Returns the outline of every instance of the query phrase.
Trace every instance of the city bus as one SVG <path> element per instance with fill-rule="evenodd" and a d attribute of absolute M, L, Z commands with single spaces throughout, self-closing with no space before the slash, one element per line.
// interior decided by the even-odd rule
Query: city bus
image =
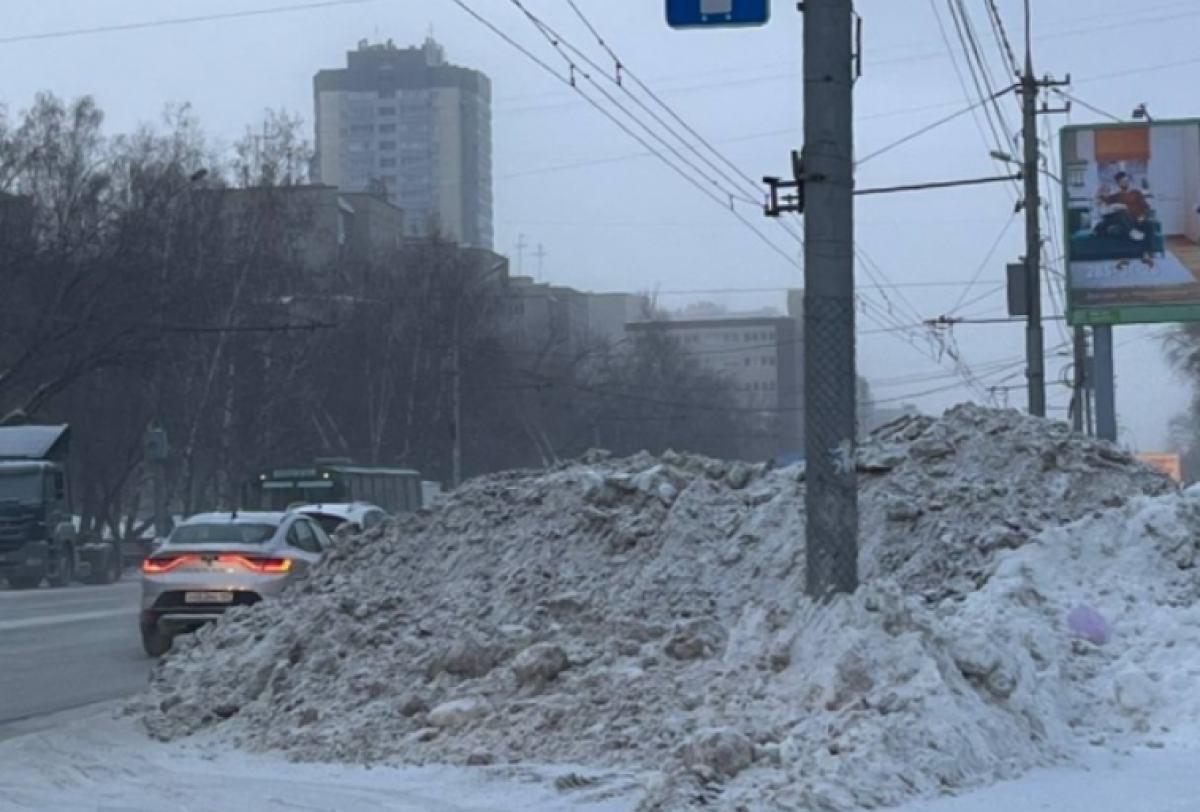
<path fill-rule="evenodd" d="M 425 501 L 423 484 L 420 473 L 412 469 L 359 465 L 347 460 L 317 461 L 314 465 L 279 468 L 261 472 L 249 483 L 246 504 L 247 509 L 268 510 L 285 510 L 296 504 L 331 504 L 357 502 L 370 502 L 393 514 L 412 512 L 422 507 Z"/>

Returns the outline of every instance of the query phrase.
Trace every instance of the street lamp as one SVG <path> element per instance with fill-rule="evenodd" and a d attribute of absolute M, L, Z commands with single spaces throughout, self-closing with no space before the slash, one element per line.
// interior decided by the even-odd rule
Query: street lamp
<path fill-rule="evenodd" d="M 169 456 L 169 448 L 166 430 L 162 426 L 162 374 L 161 366 L 155 371 L 154 388 L 154 417 L 147 429 L 143 439 L 144 458 L 151 464 L 152 470 L 155 536 L 160 540 L 166 538 L 172 530 L 167 483 L 167 463 Z M 209 175 L 209 170 L 201 168 L 189 175 L 186 183 L 167 198 L 165 205 L 167 209 L 166 231 L 164 243 L 163 258 L 160 269 L 158 315 L 160 322 L 163 318 L 166 304 L 166 287 L 168 283 L 172 247 L 171 243 L 172 227 L 170 216 L 173 203 L 185 194 L 191 191 Z"/>
<path fill-rule="evenodd" d="M 465 285 L 456 302 L 453 323 L 453 338 L 451 363 L 452 367 L 452 464 L 451 481 L 452 489 L 457 489 L 462 482 L 462 433 L 461 360 L 461 320 L 462 298 L 465 294 Z M 499 261 L 478 277 L 476 284 L 480 284 L 492 275 L 509 266 L 506 258 Z"/>

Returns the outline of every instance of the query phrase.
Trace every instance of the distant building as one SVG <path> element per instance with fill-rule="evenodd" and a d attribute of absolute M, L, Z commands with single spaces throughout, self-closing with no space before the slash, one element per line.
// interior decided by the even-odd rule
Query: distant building
<path fill-rule="evenodd" d="M 779 315 L 770 316 L 730 313 L 706 318 L 674 318 L 663 321 L 644 321 L 628 324 L 626 329 L 632 335 L 656 329 L 664 329 L 679 342 L 682 348 L 709 370 L 726 376 L 736 388 L 738 399 L 745 408 L 762 411 L 766 415 L 778 415 L 786 429 L 781 441 L 783 451 L 799 451 L 803 449 L 802 376 L 803 357 L 799 322 L 791 317 Z"/>
<path fill-rule="evenodd" d="M 314 77 L 316 136 L 315 176 L 320 182 L 348 191 L 367 191 L 381 184 L 390 200 L 406 212 L 408 236 L 425 236 L 436 230 L 464 245 L 491 249 L 494 240 L 490 80 L 479 71 L 448 64 L 442 47 L 429 38 L 421 47 L 398 48 L 391 42 L 371 45 L 365 40 L 347 54 L 347 67 L 320 71 Z"/>
<path fill-rule="evenodd" d="M 333 271 L 343 264 L 361 263 L 380 258 L 403 247 L 405 216 L 403 211 L 385 199 L 367 193 L 345 193 L 329 185 L 233 188 L 207 191 L 202 194 L 219 196 L 222 213 L 235 233 L 260 229 L 259 213 L 264 212 L 283 228 L 283 233 L 279 235 L 291 256 L 300 264 L 315 271 Z"/>
<path fill-rule="evenodd" d="M 536 282 L 531 277 L 515 276 L 508 279 L 508 292 L 513 303 L 512 335 L 518 348 L 530 358 L 538 357 L 568 359 L 573 358 L 586 348 L 589 337 L 589 294 L 568 287 Z"/>
<path fill-rule="evenodd" d="M 626 324 L 647 320 L 652 310 L 652 303 L 646 295 L 612 292 L 587 294 L 587 318 L 588 330 L 591 336 L 602 341 L 614 342 L 622 340 L 626 334 Z"/>

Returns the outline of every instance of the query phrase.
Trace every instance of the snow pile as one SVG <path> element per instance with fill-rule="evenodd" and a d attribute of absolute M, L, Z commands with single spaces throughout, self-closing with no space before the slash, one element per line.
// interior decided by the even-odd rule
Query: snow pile
<path fill-rule="evenodd" d="M 963 405 L 940 420 L 917 416 L 881 429 L 862 453 L 863 469 L 887 472 L 887 476 L 862 478 L 863 545 L 862 574 L 866 581 L 878 575 L 897 579 L 907 588 L 933 600 L 975 591 L 985 579 L 997 551 L 1016 548 L 1045 527 L 1058 526 L 1104 508 L 1122 506 L 1131 495 L 1171 493 L 1176 488 L 1160 471 L 1138 463 L 1112 445 L 1074 435 L 1066 424 L 1032 419 L 1016 414 Z"/>
<path fill-rule="evenodd" d="M 596 458 L 539 475 L 506 474 L 470 482 L 431 513 L 401 523 L 388 535 L 353 540 L 284 600 L 234 614 L 186 641 L 161 665 L 139 710 L 154 736 L 172 740 L 204 730 L 250 749 L 279 748 L 300 759 L 484 765 L 542 761 L 664 770 L 642 809 L 824 808 L 836 811 L 968 787 L 1070 756 L 1078 728 L 1122 733 L 1155 729 L 1153 642 L 1130 646 L 1127 628 L 1149 629 L 1154 612 L 1134 614 L 1120 592 L 1138 589 L 1133 577 L 1179 572 L 1185 530 L 1142 535 L 1141 511 L 1191 503 L 1173 496 L 1147 507 L 1142 495 L 1173 492 L 1168 478 L 1103 444 L 1071 436 L 1065 428 L 1016 414 L 963 405 L 938 420 L 915 419 L 891 426 L 861 450 L 864 589 L 823 608 L 803 600 L 803 469 L 774 470 L 672 454 L 618 461 Z M 1115 644 L 1102 648 L 1069 638 L 1065 617 L 1088 601 L 1117 624 Z M 1036 532 L 1084 517 L 1083 529 L 1053 530 L 1029 545 Z M 1120 691 L 1103 681 L 1118 660 L 1123 671 Z M 1122 554 L 1101 555 L 1099 539 Z M 1177 597 L 1192 586 L 1180 575 Z"/>

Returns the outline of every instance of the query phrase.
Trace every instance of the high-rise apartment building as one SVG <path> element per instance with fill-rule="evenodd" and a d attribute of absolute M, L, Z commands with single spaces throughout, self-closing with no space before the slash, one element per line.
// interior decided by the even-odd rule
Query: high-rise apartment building
<path fill-rule="evenodd" d="M 421 237 L 435 230 L 464 245 L 491 250 L 494 241 L 490 81 L 482 72 L 446 63 L 444 49 L 430 38 L 420 47 L 399 48 L 390 41 L 373 45 L 364 40 L 348 54 L 346 68 L 319 71 L 314 78 L 316 133 L 316 176 L 319 182 L 350 191 L 385 191 L 388 199 L 403 209 L 409 236 Z"/>

